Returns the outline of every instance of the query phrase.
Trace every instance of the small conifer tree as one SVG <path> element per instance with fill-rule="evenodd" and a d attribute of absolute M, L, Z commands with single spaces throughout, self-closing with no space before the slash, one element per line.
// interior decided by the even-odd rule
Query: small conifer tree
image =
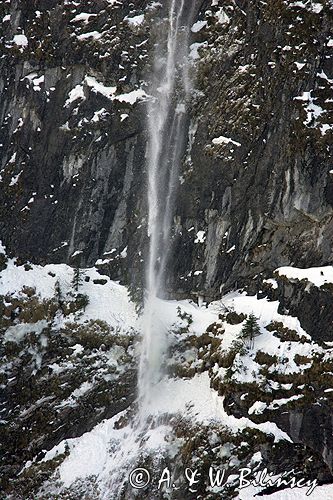
<path fill-rule="evenodd" d="M 257 320 L 253 313 L 252 312 L 246 321 L 241 331 L 241 337 L 246 340 L 250 349 L 254 347 L 254 338 L 261 334 L 260 329 Z"/>
<path fill-rule="evenodd" d="M 79 286 L 81 283 L 81 275 L 79 266 L 76 266 L 73 271 L 73 274 L 72 285 L 75 291 L 78 292 L 79 288 Z"/>

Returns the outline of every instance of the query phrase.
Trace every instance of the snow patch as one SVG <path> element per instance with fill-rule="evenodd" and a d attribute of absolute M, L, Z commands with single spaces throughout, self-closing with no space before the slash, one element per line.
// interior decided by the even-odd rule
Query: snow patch
<path fill-rule="evenodd" d="M 310 12 L 316 13 L 316 14 L 320 13 L 323 9 L 323 5 L 321 3 L 315 2 L 311 0 L 307 0 L 305 1 L 298 1 L 287 4 L 290 7 L 296 7 L 304 9 Z"/>
<path fill-rule="evenodd" d="M 143 14 L 132 17 L 125 17 L 124 20 L 125 21 L 132 26 L 136 26 L 135 27 L 140 25 L 143 24 L 144 20 L 144 16 Z"/>
<path fill-rule="evenodd" d="M 120 102 L 122 102 L 127 103 L 131 105 L 135 104 L 138 100 L 141 100 L 147 96 L 146 92 L 142 89 L 137 89 L 125 94 L 121 94 L 114 97 L 114 99 Z"/>
<path fill-rule="evenodd" d="M 81 22 L 88 23 L 90 18 L 92 17 L 96 17 L 97 15 L 98 14 L 88 13 L 79 13 L 81 14 L 77 14 L 70 22 L 72 23 Z"/>
<path fill-rule="evenodd" d="M 269 279 L 267 279 L 263 280 L 263 283 L 266 283 L 272 287 L 272 289 L 276 289 L 278 288 L 278 284 L 276 280 L 271 278 Z"/>
<path fill-rule="evenodd" d="M 230 18 L 223 9 L 221 6 L 220 9 L 216 12 L 215 17 L 217 19 L 217 23 L 222 24 L 222 25 L 229 24 L 230 20 Z"/>
<path fill-rule="evenodd" d="M 154 387 L 151 400 L 152 406 L 149 413 L 154 416 L 161 416 L 165 414 L 179 414 L 195 422 L 204 423 L 219 422 L 231 432 L 237 434 L 242 430 L 249 427 L 274 436 L 275 442 L 282 440 L 290 441 L 289 436 L 278 428 L 274 423 L 268 422 L 261 424 L 256 424 L 244 417 L 239 419 L 229 415 L 224 411 L 223 400 L 210 386 L 210 380 L 207 372 L 195 376 L 191 379 L 163 379 Z M 85 433 L 81 437 L 67 440 L 71 451 L 69 456 L 61 465 L 59 469 L 60 477 L 66 487 L 70 486 L 76 479 L 95 475 L 100 479 L 108 475 L 115 468 L 114 459 L 109 450 L 112 443 L 128 443 L 131 439 L 130 428 L 114 429 L 114 423 L 122 416 L 120 414 L 115 417 L 105 421 L 98 425 L 90 432 Z M 165 443 L 166 425 L 161 425 L 147 432 L 147 442 L 149 450 L 160 449 Z M 53 457 L 62 445 L 59 445 L 49 452 L 49 456 Z M 133 454 L 135 443 L 128 452 Z"/>
<path fill-rule="evenodd" d="M 311 283 L 317 287 L 320 287 L 326 283 L 333 283 L 333 266 L 328 266 L 308 268 L 303 269 L 294 267 L 287 266 L 285 267 L 281 267 L 275 270 L 280 276 L 284 276 L 291 280 L 295 279 L 299 280 L 306 279 Z"/>
<path fill-rule="evenodd" d="M 106 86 L 96 80 L 96 78 L 90 76 L 86 76 L 84 81 L 95 93 L 99 93 L 112 100 L 115 100 L 133 105 L 139 100 L 140 100 L 147 96 L 146 92 L 142 89 L 137 89 L 125 94 L 116 95 L 117 87 L 115 86 Z"/>
<path fill-rule="evenodd" d="M 129 299 L 127 289 L 117 283 L 110 280 L 107 276 L 102 276 L 106 281 L 106 285 L 98 286 L 93 281 L 102 277 L 95 268 L 81 269 L 81 274 L 90 279 L 86 283 L 84 279 L 79 287 L 79 292 L 88 296 L 89 302 L 79 319 L 74 314 L 67 316 L 66 321 L 70 322 L 83 323 L 97 319 L 104 321 L 117 330 L 125 334 L 135 329 L 138 320 L 134 305 Z M 64 297 L 68 292 L 72 291 L 73 269 L 65 264 L 50 264 L 45 266 L 31 265 L 32 269 L 27 272 L 23 266 L 16 266 L 13 259 L 9 259 L 6 267 L 0 274 L 0 295 L 8 295 L 18 298 L 22 297 L 22 287 L 35 288 L 37 296 L 41 299 L 52 299 L 55 295 L 56 284 L 58 283 Z M 19 337 L 24 334 L 23 330 L 10 330 L 9 335 Z M 36 325 L 30 326 L 28 328 L 36 328 Z M 178 318 L 175 312 L 173 318 Z"/>
<path fill-rule="evenodd" d="M 85 100 L 84 90 L 83 89 L 83 85 L 77 85 L 69 92 L 68 97 L 65 103 L 65 107 L 67 107 L 73 102 L 74 102 L 79 99 L 81 100 Z"/>
<path fill-rule="evenodd" d="M 198 231 L 196 235 L 196 237 L 194 241 L 194 243 L 204 243 L 206 238 L 206 236 L 205 231 Z"/>
<path fill-rule="evenodd" d="M 117 89 L 117 87 L 113 86 L 106 86 L 103 84 L 97 81 L 96 78 L 90 76 L 86 76 L 84 81 L 92 90 L 93 92 L 102 94 L 103 95 L 108 98 L 112 98 L 114 95 Z"/>
<path fill-rule="evenodd" d="M 205 27 L 207 26 L 207 21 L 197 21 L 196 24 L 195 22 L 191 28 L 191 31 L 194 33 L 198 33 L 200 31 Z"/>
<path fill-rule="evenodd" d="M 28 40 L 26 36 L 27 35 L 21 34 L 15 34 L 13 38 L 13 43 L 18 46 L 23 48 L 28 46 Z"/>
<path fill-rule="evenodd" d="M 326 111 L 322 109 L 319 105 L 315 104 L 316 98 L 311 96 L 312 90 L 304 92 L 299 96 L 294 97 L 294 100 L 304 101 L 304 109 L 307 115 L 307 119 L 302 122 L 306 126 L 313 127 L 317 127 L 317 120 L 320 116 L 326 112 Z"/>
<path fill-rule="evenodd" d="M 85 33 L 77 36 L 78 40 L 83 41 L 81 40 L 86 40 L 91 38 L 95 40 L 99 40 L 102 36 L 101 32 L 93 31 L 91 32 Z"/>
<path fill-rule="evenodd" d="M 22 169 L 17 175 L 12 177 L 9 185 L 11 187 L 15 185 L 18 181 L 23 171 Z"/>
<path fill-rule="evenodd" d="M 190 47 L 189 58 L 194 61 L 200 59 L 200 57 L 199 50 L 205 47 L 207 47 L 208 43 L 209 42 L 205 41 L 200 43 L 198 42 L 196 42 L 190 45 Z"/>
<path fill-rule="evenodd" d="M 228 144 L 232 144 L 238 147 L 242 144 L 238 142 L 233 140 L 230 138 L 224 136 L 220 136 L 216 138 L 214 138 L 212 139 L 212 143 L 215 145 Z"/>
<path fill-rule="evenodd" d="M 10 326 L 6 331 L 4 337 L 4 342 L 13 342 L 18 343 L 22 341 L 25 336 L 30 333 L 34 333 L 39 336 L 43 330 L 48 327 L 48 322 L 45 320 L 41 320 L 34 323 L 21 323 L 17 325 Z"/>

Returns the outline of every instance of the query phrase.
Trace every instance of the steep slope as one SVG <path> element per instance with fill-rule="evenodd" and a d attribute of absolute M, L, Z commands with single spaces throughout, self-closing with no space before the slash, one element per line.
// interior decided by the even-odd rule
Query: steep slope
<path fill-rule="evenodd" d="M 128 297 L 126 288 L 99 275 L 95 269 L 73 269 L 65 265 L 20 265 L 17 260 L 7 259 L 2 248 L 2 271 L 0 275 L 1 319 L 1 365 L 1 489 L 6 500 L 65 498 L 101 499 L 107 494 L 108 498 L 132 498 L 137 493 L 128 480 L 131 470 L 144 466 L 151 472 L 151 480 L 146 489 L 139 490 L 142 498 L 151 498 L 192 499 L 194 489 L 199 499 L 232 498 L 239 493 L 239 473 L 242 468 L 250 468 L 254 477 L 267 467 L 270 477 L 279 477 L 287 472 L 299 479 L 304 478 L 300 494 L 316 485 L 312 498 L 319 499 L 322 492 L 317 483 L 332 482 L 333 456 L 332 427 L 332 381 L 333 363 L 332 342 L 314 341 L 302 327 L 297 317 L 289 314 L 283 307 L 286 287 L 306 285 L 305 297 L 318 288 L 322 294 L 331 294 L 332 267 L 304 270 L 285 268 L 277 270 L 273 278 L 265 281 L 260 296 L 236 291 L 205 307 L 190 301 L 160 301 L 160 319 L 167 329 L 170 347 L 164 362 L 165 377 L 153 388 L 150 425 L 136 441 L 130 422 L 137 411 L 136 394 L 137 349 L 142 323 Z M 251 346 L 243 336 L 243 328 L 251 312 L 258 318 L 260 333 Z M 220 485 L 211 487 L 209 468 L 225 471 Z M 157 486 L 166 466 L 171 470 L 176 487 L 164 482 L 162 487 Z M 197 483 L 190 488 L 185 468 L 198 471 Z M 266 487 L 254 485 L 243 494 L 273 491 Z"/>
<path fill-rule="evenodd" d="M 330 159 L 332 139 L 331 65 L 332 41 L 332 4 L 327 0 L 315 2 L 264 1 L 198 2 L 198 20 L 192 29 L 192 55 L 197 75 L 190 117 L 190 135 L 186 149 L 174 227 L 174 254 L 170 260 L 169 290 L 184 296 L 197 292 L 214 299 L 223 283 L 225 289 L 263 272 L 284 265 L 310 266 L 327 264 L 332 259 L 332 180 Z M 133 269 L 140 284 L 146 235 L 145 164 L 146 125 L 144 117 L 147 74 L 150 66 L 154 19 L 161 14 L 158 3 L 97 0 L 80 3 L 67 1 L 11 2 L 2 4 L 2 36 L 1 133 L 2 155 L 1 225 L 4 243 L 13 254 L 38 262 L 71 262 L 74 253 L 82 266 L 94 264 L 101 257 L 109 274 L 128 281 L 128 272 Z"/>

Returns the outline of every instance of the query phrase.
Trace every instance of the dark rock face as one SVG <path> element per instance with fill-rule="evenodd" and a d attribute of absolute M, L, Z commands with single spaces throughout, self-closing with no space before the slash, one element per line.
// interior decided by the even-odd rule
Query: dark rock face
<path fill-rule="evenodd" d="M 331 120 L 326 112 L 317 121 L 311 113 L 307 116 L 305 109 L 307 102 L 298 99 L 308 90 L 323 109 L 332 109 L 326 100 L 330 92 L 322 73 L 331 74 L 331 49 L 327 44 L 332 16 L 328 3 L 318 14 L 299 8 L 289 8 L 286 2 L 270 2 L 237 2 L 238 6 L 226 11 L 230 17 L 228 25 L 210 27 L 208 43 L 214 47 L 199 66 L 198 85 L 201 93 L 193 110 L 193 120 L 197 127 L 190 160 L 184 175 L 187 181 L 182 186 L 178 211 L 183 233 L 188 234 L 187 240 L 181 235 L 175 248 L 175 259 L 179 253 L 177 272 L 186 274 L 192 269 L 205 269 L 196 287 L 214 295 L 222 282 L 224 289 L 260 272 L 292 263 L 302 267 L 332 262 L 332 201 L 330 195 L 332 181 L 330 171 L 331 130 L 322 135 L 320 120 Z M 196 229 L 207 231 L 204 244 L 194 245 L 189 228 L 194 225 Z M 211 139 L 224 136 L 233 140 L 213 145 Z M 193 288 L 193 280 L 189 280 L 188 289 Z M 185 261 L 186 272 L 182 269 Z"/>
<path fill-rule="evenodd" d="M 319 467 L 317 476 L 320 481 L 332 481 L 333 456 L 332 451 L 333 447 L 332 436 L 332 406 L 331 401 L 322 401 L 318 398 L 315 402 L 309 403 L 306 407 L 296 408 L 289 408 L 282 412 L 269 412 L 269 419 L 277 424 L 279 428 L 286 432 L 291 438 L 293 442 L 304 446 L 304 449 L 314 452 L 321 466 Z M 226 401 L 228 409 L 232 406 L 231 414 L 239 418 L 246 416 L 248 412 L 238 394 L 229 394 Z M 289 460 L 292 456 L 287 457 L 282 453 L 278 458 L 286 461 L 286 469 L 292 468 Z M 295 449 L 292 453 L 294 455 Z"/>
<path fill-rule="evenodd" d="M 278 277 L 278 299 L 280 303 L 279 310 L 282 312 L 288 310 L 290 315 L 298 317 L 304 330 L 309 333 L 316 342 L 331 341 L 333 334 L 333 292 L 331 284 L 324 285 L 320 287 L 313 286 L 306 280 L 299 281 L 283 279 L 283 277 Z"/>
<path fill-rule="evenodd" d="M 333 451 L 332 432 L 333 428 L 332 423 L 332 406 L 327 404 L 325 401 L 320 404 L 316 404 L 307 408 L 302 411 L 298 410 L 290 410 L 289 415 L 281 415 L 278 421 L 279 426 L 286 430 L 295 443 L 303 443 L 320 454 L 329 466 L 332 473 L 333 456 L 332 449 Z M 285 421 L 287 416 L 288 422 Z"/>
<path fill-rule="evenodd" d="M 81 264 L 91 264 L 106 251 L 115 247 L 121 251 L 127 243 L 137 208 L 142 197 L 138 192 L 141 188 L 137 178 L 143 178 L 144 158 L 143 115 L 142 104 L 110 99 L 113 87 L 117 87 L 118 94 L 126 95 L 140 86 L 139 76 L 146 59 L 145 29 L 138 30 L 122 19 L 131 11 L 125 6 L 113 8 L 106 0 L 87 2 L 82 7 L 83 13 L 90 13 L 89 24 L 79 17 L 80 13 L 72 2 L 12 2 L 9 13 L 11 21 L 4 23 L 1 98 L 3 124 L 1 129 L 2 157 L 2 184 L 1 197 L 3 238 L 12 252 L 38 262 L 61 262 L 69 260 L 74 251 L 82 251 Z M 29 41 L 28 47 L 19 47 L 9 42 L 18 31 L 26 34 Z M 105 35 L 102 43 L 88 33 L 102 31 Z"/>
<path fill-rule="evenodd" d="M 200 44 L 187 150 L 184 155 L 182 178 L 174 220 L 174 253 L 170 260 L 169 291 L 174 294 L 187 295 L 196 292 L 211 297 L 218 295 L 222 283 L 226 289 L 266 270 L 293 263 L 301 267 L 329 263 L 332 258 L 332 176 L 330 172 L 331 141 L 329 87 L 332 47 L 328 44 L 332 15 L 329 3 L 323 1 L 318 9 L 293 7 L 281 0 L 265 2 L 226 2 L 222 10 L 198 1 L 198 19 L 207 20 L 207 25 L 193 36 L 193 43 Z M 110 275 L 129 281 L 124 268 L 139 277 L 144 253 L 146 205 L 145 184 L 145 104 L 139 99 L 132 104 L 125 98 L 110 98 L 110 87 L 117 87 L 116 96 L 147 89 L 145 81 L 152 47 L 151 26 L 161 14 L 140 0 L 130 4 L 99 0 L 79 6 L 71 2 L 14 2 L 2 6 L 3 15 L 12 16 L 3 25 L 2 39 L 4 56 L 1 63 L 1 147 L 2 151 L 1 230 L 3 240 L 12 253 L 37 262 L 69 262 L 75 250 L 80 252 L 81 265 L 91 265 L 99 258 L 108 258 Z M 14 43 L 17 33 L 27 37 L 27 46 Z M 142 14 L 146 17 L 141 25 L 127 20 Z M 202 241 L 195 244 L 197 231 L 205 231 Z M 119 257 L 127 246 L 126 258 Z M 201 274 L 193 275 L 193 269 L 201 270 Z"/>

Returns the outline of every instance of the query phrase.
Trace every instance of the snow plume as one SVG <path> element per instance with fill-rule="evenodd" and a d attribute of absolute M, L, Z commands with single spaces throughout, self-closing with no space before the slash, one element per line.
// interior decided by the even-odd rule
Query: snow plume
<path fill-rule="evenodd" d="M 169 4 L 168 18 L 162 21 L 158 29 L 162 31 L 167 28 L 166 36 L 158 36 L 159 41 L 156 46 L 150 94 L 154 97 L 148 103 L 147 114 L 149 138 L 146 156 L 148 176 L 148 219 L 149 253 L 146 274 L 147 297 L 145 302 L 142 351 L 139 372 L 139 381 L 140 421 L 144 421 L 149 413 L 150 400 L 153 386 L 159 381 L 161 374 L 161 367 L 166 349 L 166 329 L 159 319 L 160 315 L 157 297 L 164 294 L 166 267 L 170 253 L 171 227 L 181 159 L 184 149 L 185 134 L 187 119 L 186 110 L 191 88 L 189 73 L 189 34 L 193 22 L 195 2 L 191 2 L 171 0 Z"/>
<path fill-rule="evenodd" d="M 146 269 L 146 294 L 142 324 L 142 340 L 138 378 L 138 412 L 123 430 L 116 433 L 120 443 L 111 452 L 110 461 L 111 469 L 103 471 L 101 477 L 101 498 L 110 499 L 110 492 L 120 492 L 128 481 L 128 472 L 134 467 L 139 456 L 144 456 L 146 447 L 142 444 L 154 431 L 152 420 L 157 424 L 156 405 L 163 380 L 163 372 L 161 368 L 165 362 L 168 340 L 169 319 L 164 315 L 164 302 L 159 299 L 164 296 L 166 267 L 169 259 L 171 247 L 171 228 L 181 160 L 186 148 L 185 142 L 188 135 L 187 109 L 191 88 L 189 73 L 189 42 L 190 30 L 194 20 L 195 3 L 187 0 L 171 0 L 166 3 L 167 16 L 157 23 L 156 42 L 153 67 L 149 80 L 151 84 L 149 90 L 150 98 L 147 102 L 148 141 L 146 159 L 148 177 L 147 184 L 149 252 Z"/>

